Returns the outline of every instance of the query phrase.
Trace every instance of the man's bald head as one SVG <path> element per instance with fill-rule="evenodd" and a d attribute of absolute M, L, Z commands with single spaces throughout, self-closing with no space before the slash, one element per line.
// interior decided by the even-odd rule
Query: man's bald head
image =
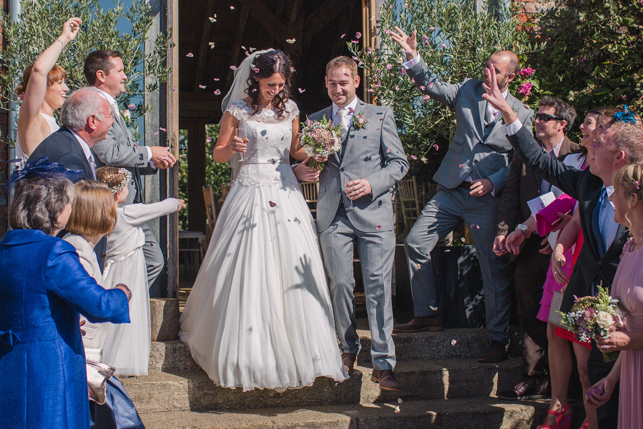
<path fill-rule="evenodd" d="M 520 68 L 520 62 L 517 55 L 513 52 L 508 50 L 502 50 L 496 52 L 490 56 L 485 66 L 491 68 L 495 69 L 497 77 L 497 83 L 500 90 L 504 92 L 507 88 L 508 84 L 513 81 Z M 483 79 L 486 84 L 490 84 L 486 75 L 483 70 Z"/>

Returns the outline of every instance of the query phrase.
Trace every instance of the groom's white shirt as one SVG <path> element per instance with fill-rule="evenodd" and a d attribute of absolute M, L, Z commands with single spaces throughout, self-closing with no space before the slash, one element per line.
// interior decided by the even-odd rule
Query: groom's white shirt
<path fill-rule="evenodd" d="M 347 117 L 349 118 L 348 129 L 352 128 L 352 123 L 355 113 L 355 109 L 359 101 L 356 95 L 353 100 L 346 106 L 344 108 L 348 111 Z M 332 105 L 332 110 L 333 120 L 335 125 L 339 125 L 340 118 L 337 113 L 341 108 L 333 102 Z"/>

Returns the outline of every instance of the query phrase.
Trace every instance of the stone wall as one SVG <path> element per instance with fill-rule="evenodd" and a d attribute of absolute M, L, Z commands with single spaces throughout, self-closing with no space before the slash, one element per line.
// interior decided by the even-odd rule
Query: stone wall
<path fill-rule="evenodd" d="M 522 9 L 522 13 L 519 15 L 522 22 L 529 21 L 532 15 L 537 12 L 553 7 L 555 5 L 555 1 L 545 0 L 512 0 L 512 3 Z"/>

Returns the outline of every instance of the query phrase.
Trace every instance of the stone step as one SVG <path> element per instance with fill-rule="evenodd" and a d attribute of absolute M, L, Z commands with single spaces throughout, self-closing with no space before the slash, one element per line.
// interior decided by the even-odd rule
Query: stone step
<path fill-rule="evenodd" d="M 407 399 L 447 399 L 469 397 L 487 397 L 495 395 L 497 391 L 511 388 L 520 381 L 521 359 L 512 359 L 496 364 L 483 364 L 472 358 L 459 358 L 446 360 L 417 360 L 399 362 L 394 373 L 404 390 L 398 393 L 381 390 L 378 384 L 371 381 L 371 368 L 358 365 L 350 378 L 341 384 L 326 378 L 318 378 L 312 386 L 279 393 L 273 390 L 257 390 L 246 392 L 216 386 L 202 370 L 195 371 L 187 370 L 172 372 L 151 371 L 149 376 L 127 378 L 122 381 L 139 410 L 145 412 L 180 411 L 208 411 L 274 407 L 334 405 L 341 404 L 366 404 Z"/>
<path fill-rule="evenodd" d="M 406 360 L 432 359 L 471 358 L 477 357 L 484 351 L 489 343 L 485 329 L 448 329 L 440 332 L 425 332 L 405 334 L 393 334 L 396 350 L 397 361 L 402 362 Z M 192 358 L 187 346 L 179 340 L 151 342 L 150 370 L 159 370 L 171 372 L 182 371 L 195 371 L 200 369 Z M 358 359 L 360 363 L 365 364 L 371 361 L 370 354 L 371 336 L 369 330 L 361 329 L 358 332 L 362 346 Z M 511 339 L 510 356 L 517 357 L 522 354 L 520 336 L 516 329 L 510 330 Z"/>
<path fill-rule="evenodd" d="M 310 429 L 426 429 L 472 429 L 476 428 L 495 429 L 530 429 L 543 421 L 547 407 L 547 401 L 537 401 L 510 403 L 488 397 L 486 398 L 416 401 L 395 402 L 364 405 L 360 404 L 313 407 L 248 409 L 238 412 L 196 412 L 192 411 L 146 412 L 140 413 L 147 429 L 211 429 L 215 428 L 232 429 L 268 428 L 295 429 L 305 428 Z M 398 405 L 400 412 L 395 412 Z"/>

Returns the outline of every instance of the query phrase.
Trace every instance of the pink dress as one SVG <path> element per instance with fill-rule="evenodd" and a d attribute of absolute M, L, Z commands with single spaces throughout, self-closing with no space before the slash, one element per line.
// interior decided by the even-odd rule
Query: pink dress
<path fill-rule="evenodd" d="M 626 244 L 614 279 L 611 295 L 619 299 L 622 311 L 625 315 L 625 331 L 643 331 L 643 252 L 640 248 L 631 253 L 630 249 L 632 238 Z M 621 351 L 621 363 L 618 429 L 643 428 L 643 349 Z"/>

